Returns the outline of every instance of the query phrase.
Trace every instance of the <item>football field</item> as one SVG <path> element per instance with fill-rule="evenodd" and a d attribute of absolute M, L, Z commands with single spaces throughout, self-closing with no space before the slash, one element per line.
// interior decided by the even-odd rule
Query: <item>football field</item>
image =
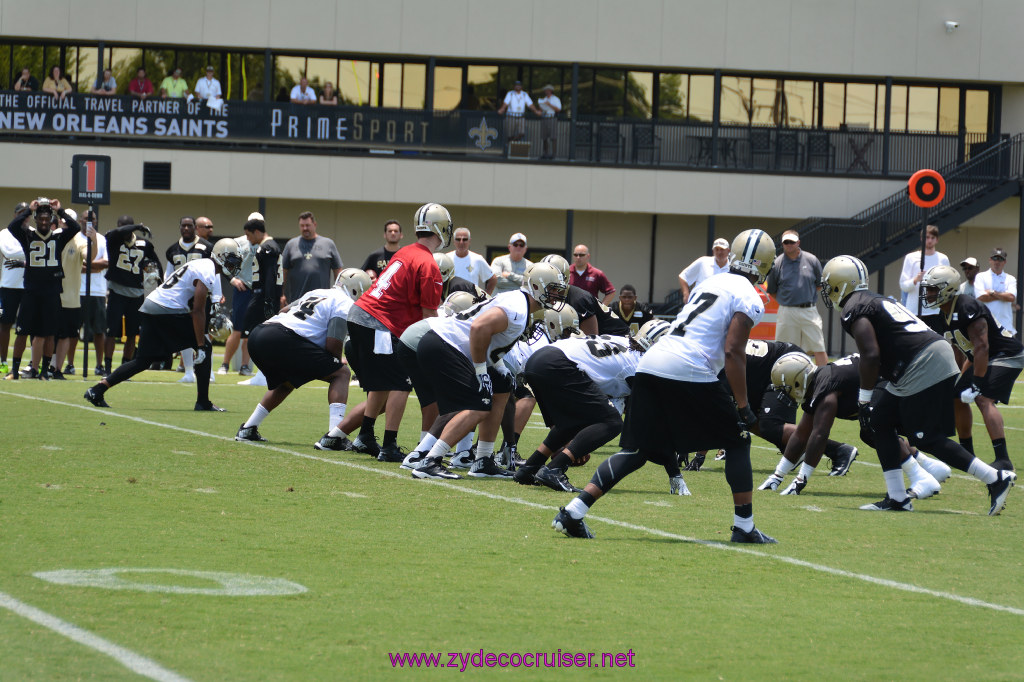
<path fill-rule="evenodd" d="M 326 388 L 321 382 L 299 389 L 259 427 L 269 444 L 237 443 L 232 438 L 264 389 L 237 385 L 238 375 L 218 376 L 210 396 L 226 413 L 196 413 L 194 386 L 177 384 L 177 372 L 146 372 L 106 394 L 112 410 L 93 408 L 81 396 L 92 381 L 0 381 L 0 680 L 314 680 L 395 678 L 429 666 L 445 670 L 420 673 L 439 680 L 467 675 L 552 679 L 1018 680 L 1024 678 L 1024 495 L 1014 488 L 1001 515 L 989 518 L 986 486 L 956 470 L 938 496 L 914 502 L 913 514 L 871 513 L 857 508 L 885 495 L 875 452 L 864 447 L 847 477 L 829 478 L 825 461 L 800 497 L 755 490 L 755 521 L 780 544 L 754 547 L 728 544 L 732 505 L 721 462 L 709 459 L 703 472 L 684 472 L 692 497 L 671 496 L 665 470 L 648 464 L 601 500 L 588 518 L 595 540 L 568 539 L 550 528 L 553 516 L 572 496 L 500 480 L 423 481 L 360 453 L 317 452 L 311 446 L 327 429 Z M 1024 405 L 1016 396 L 1004 413 L 1010 454 L 1019 468 L 1024 461 Z M 756 437 L 752 454 L 755 487 L 773 471 L 779 455 Z M 398 441 L 408 449 L 419 439 L 419 416 L 412 398 Z M 520 451 L 528 457 L 545 433 L 538 411 L 523 434 Z M 568 477 L 581 487 L 614 447 L 608 446 Z M 975 450 L 991 462 L 991 446 L 975 410 Z M 854 423 L 840 422 L 833 436 L 860 446 Z M 354 385 L 349 407 L 363 397 Z"/>

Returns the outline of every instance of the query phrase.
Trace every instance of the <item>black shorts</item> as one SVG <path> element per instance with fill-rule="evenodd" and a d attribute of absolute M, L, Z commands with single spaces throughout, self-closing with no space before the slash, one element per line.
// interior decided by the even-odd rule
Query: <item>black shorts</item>
<path fill-rule="evenodd" d="M 796 403 L 778 391 L 768 389 L 761 395 L 756 408 L 754 406 L 754 400 L 748 395 L 748 401 L 757 416 L 763 432 L 765 425 L 770 425 L 796 424 L 797 408 Z"/>
<path fill-rule="evenodd" d="M 420 368 L 416 352 L 404 343 L 399 342 L 395 349 L 395 354 L 411 382 L 421 408 L 436 403 L 436 396 L 432 385 Z"/>
<path fill-rule="evenodd" d="M 520 375 L 515 382 L 514 388 L 512 394 L 516 400 L 527 399 L 535 399 L 535 395 L 533 393 L 531 388 L 523 375 Z"/>
<path fill-rule="evenodd" d="M 589 376 L 578 368 L 560 349 L 546 345 L 533 354 L 526 363 L 524 374 L 536 398 L 546 426 L 559 428 L 582 427 L 614 420 L 621 420 L 618 412 Z"/>
<path fill-rule="evenodd" d="M 140 324 L 140 317 L 139 308 L 144 300 L 144 296 L 134 297 L 126 297 L 110 290 L 108 295 L 107 310 L 107 321 L 106 336 L 119 339 L 123 336 L 131 338 L 139 334 Z M 122 318 L 125 322 L 122 331 Z"/>
<path fill-rule="evenodd" d="M 23 289 L 3 288 L 0 291 L 0 324 L 13 325 L 17 319 L 17 315 L 24 291 Z"/>
<path fill-rule="evenodd" d="M 82 338 L 91 340 L 95 334 L 104 334 L 106 329 L 106 302 L 104 297 L 100 296 L 80 296 L 80 300 L 82 315 Z"/>
<path fill-rule="evenodd" d="M 71 338 L 76 338 L 81 325 L 82 313 L 81 308 L 67 308 L 61 307 L 60 319 L 56 338 L 60 339 Z"/>
<path fill-rule="evenodd" d="M 913 395 L 905 397 L 896 396 L 886 391 L 881 394 L 876 403 L 873 396 L 871 425 L 877 431 L 895 427 L 896 432 L 907 437 L 911 444 L 917 446 L 923 442 L 927 442 L 937 437 L 951 437 L 954 432 L 954 391 L 955 377 L 950 377 Z"/>
<path fill-rule="evenodd" d="M 138 358 L 154 360 L 162 359 L 182 350 L 196 347 L 196 341 L 192 317 L 190 313 L 183 313 L 164 315 L 155 315 L 139 312 L 140 322 L 138 353 Z"/>
<path fill-rule="evenodd" d="M 44 337 L 56 336 L 58 329 L 61 311 L 59 292 L 41 293 L 26 290 L 23 295 L 16 320 L 15 327 L 16 334 Z"/>
<path fill-rule="evenodd" d="M 247 309 L 253 298 L 253 293 L 251 289 L 247 288 L 242 291 L 235 290 L 232 297 L 231 310 L 231 314 L 230 318 L 234 330 L 243 330 L 247 311 Z"/>
<path fill-rule="evenodd" d="M 262 292 L 256 292 L 251 296 L 246 309 L 242 315 L 241 326 L 235 326 L 234 328 L 241 331 L 242 338 L 248 338 L 250 333 L 255 327 L 276 315 L 277 310 L 268 310 L 265 302 L 263 298 Z"/>
<path fill-rule="evenodd" d="M 733 398 L 719 381 L 696 383 L 678 381 L 638 372 L 635 376 L 632 394 L 627 407 L 621 445 L 625 449 L 642 451 L 650 461 L 663 465 L 675 462 L 675 453 L 743 446 L 747 441 L 742 437 L 738 422 L 737 410 Z"/>
<path fill-rule="evenodd" d="M 371 328 L 349 322 L 348 330 L 351 341 L 351 357 L 355 359 L 354 366 L 358 368 L 360 385 L 364 391 L 389 391 L 394 390 L 408 392 L 412 390 L 412 384 L 401 363 L 393 352 L 387 355 L 374 354 L 375 336 L 376 330 Z M 400 340 L 391 334 L 392 349 L 396 350 L 401 344 Z"/>
<path fill-rule="evenodd" d="M 997 366 L 993 365 L 990 360 L 986 374 L 987 384 L 981 395 L 998 403 L 1008 404 L 1016 380 L 1022 370 L 1018 368 Z M 973 363 L 959 378 L 955 385 L 954 392 L 958 397 L 961 392 L 969 387 L 974 380 Z"/>
<path fill-rule="evenodd" d="M 490 411 L 492 404 L 491 400 L 484 402 L 478 393 L 478 382 L 473 363 L 460 351 L 443 340 L 435 332 L 431 331 L 422 337 L 417 350 L 417 359 L 426 380 L 431 383 L 437 400 L 440 415 L 468 410 L 481 411 Z M 488 373 L 492 378 L 493 393 L 497 394 L 510 392 L 512 385 L 511 377 L 502 374 L 492 367 L 488 367 Z"/>
<path fill-rule="evenodd" d="M 323 348 L 282 325 L 274 323 L 260 324 L 250 333 L 248 348 L 251 359 L 266 377 L 268 388 L 272 390 L 286 383 L 296 388 L 315 380 L 323 380 L 337 371 L 342 366 L 340 360 Z"/>

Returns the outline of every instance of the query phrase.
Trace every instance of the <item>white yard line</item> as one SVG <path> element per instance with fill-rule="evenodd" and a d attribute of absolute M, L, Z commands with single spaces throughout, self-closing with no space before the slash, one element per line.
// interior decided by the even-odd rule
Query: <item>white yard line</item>
<path fill-rule="evenodd" d="M 754 549 L 741 545 L 703 540 L 601 516 L 588 515 L 588 520 L 715 549 L 735 552 L 777 561 L 832 575 L 853 579 L 910 593 L 923 594 L 967 605 L 1024 616 L 1024 609 L 985 601 L 952 593 L 932 589 L 805 561 L 800 559 Z M 0 395 L 36 401 L 94 412 L 110 418 L 119 418 L 134 422 L 228 442 L 235 442 L 233 436 L 214 434 L 128 415 L 120 414 L 111 410 L 39 397 L 0 391 Z M 317 461 L 407 481 L 411 478 L 406 472 L 372 467 L 346 461 L 337 460 L 261 443 L 243 442 L 247 445 L 305 459 Z M 556 507 L 443 481 L 421 480 L 419 484 L 432 484 L 454 491 L 550 512 L 557 511 Z"/>
<path fill-rule="evenodd" d="M 123 647 L 19 600 L 0 591 L 0 606 L 16 614 L 95 651 L 112 658 L 125 667 L 142 676 L 163 682 L 189 682 L 187 678 L 162 666 L 156 662 Z"/>

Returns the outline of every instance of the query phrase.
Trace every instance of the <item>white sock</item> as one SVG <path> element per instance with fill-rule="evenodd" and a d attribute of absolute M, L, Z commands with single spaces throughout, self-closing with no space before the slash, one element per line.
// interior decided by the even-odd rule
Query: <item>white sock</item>
<path fill-rule="evenodd" d="M 333 426 L 341 422 L 345 415 L 346 409 L 346 403 L 329 403 L 329 429 L 333 428 Z"/>
<path fill-rule="evenodd" d="M 450 451 L 450 446 L 442 440 L 437 440 L 431 448 L 427 457 L 436 461 L 442 460 Z"/>
<path fill-rule="evenodd" d="M 455 449 L 456 453 L 472 449 L 474 434 L 471 430 L 464 438 L 460 440 Z"/>
<path fill-rule="evenodd" d="M 182 361 L 186 374 L 192 374 L 194 371 L 194 365 L 195 351 L 192 349 L 182 349 L 180 353 Z"/>
<path fill-rule="evenodd" d="M 492 457 L 494 453 L 494 442 L 490 442 L 478 441 L 476 458 L 480 459 Z"/>
<path fill-rule="evenodd" d="M 262 404 L 258 404 L 251 416 L 248 419 L 243 426 L 247 428 L 260 425 L 265 418 L 269 415 L 269 411 L 264 408 Z"/>
<path fill-rule="evenodd" d="M 583 519 L 589 511 L 589 507 L 586 505 L 577 497 L 570 501 L 565 507 L 565 509 L 573 519 Z"/>
<path fill-rule="evenodd" d="M 779 462 L 775 469 L 774 474 L 780 478 L 784 478 L 796 465 L 783 457 Z"/>
<path fill-rule="evenodd" d="M 426 453 L 430 452 L 435 443 L 439 440 L 428 432 L 425 432 L 420 441 L 414 449 L 416 451 L 422 453 Z"/>
<path fill-rule="evenodd" d="M 330 437 L 345 437 L 348 435 L 337 426 L 332 426 L 327 434 Z"/>
<path fill-rule="evenodd" d="M 799 475 L 804 478 L 805 481 L 809 479 L 814 472 L 816 468 L 806 463 L 801 464 Z"/>
<path fill-rule="evenodd" d="M 904 485 L 903 472 L 901 468 L 883 472 L 889 497 L 897 502 L 901 502 L 907 499 L 908 496 Z"/>
<path fill-rule="evenodd" d="M 421 430 L 421 441 L 428 435 L 429 431 Z"/>
<path fill-rule="evenodd" d="M 984 483 L 989 484 L 996 482 L 999 477 L 998 471 L 986 463 L 975 457 L 968 468 L 967 473 L 979 479 Z"/>
<path fill-rule="evenodd" d="M 749 532 L 753 530 L 754 524 L 752 516 L 744 518 L 734 514 L 734 520 L 733 525 L 745 532 Z"/>

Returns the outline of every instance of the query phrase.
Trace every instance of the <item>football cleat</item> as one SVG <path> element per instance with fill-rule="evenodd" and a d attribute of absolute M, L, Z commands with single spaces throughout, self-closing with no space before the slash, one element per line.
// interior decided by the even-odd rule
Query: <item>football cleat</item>
<path fill-rule="evenodd" d="M 694 456 L 684 468 L 685 471 L 700 471 L 702 468 L 706 458 L 706 451 L 704 452 L 699 452 L 694 454 Z"/>
<path fill-rule="evenodd" d="M 903 511 L 913 511 L 912 501 L 909 497 L 902 501 L 896 501 L 887 495 L 882 500 L 878 502 L 860 506 L 858 509 L 872 511 L 892 511 L 896 512 Z"/>
<path fill-rule="evenodd" d="M 772 473 L 758 488 L 758 490 L 767 490 L 776 491 L 783 481 L 783 477 L 776 475 L 778 474 Z"/>
<path fill-rule="evenodd" d="M 105 400 L 103 394 L 95 391 L 92 387 L 85 392 L 84 397 L 86 400 L 96 407 L 109 408 L 109 404 Z"/>
<path fill-rule="evenodd" d="M 229 370 L 229 366 L 227 363 L 223 363 L 219 368 L 216 373 L 220 375 L 225 375 L 227 374 Z"/>
<path fill-rule="evenodd" d="M 552 522 L 552 528 L 564 534 L 569 537 L 573 537 L 585 539 L 592 539 L 595 537 L 586 524 L 584 519 L 573 519 L 563 506 Z"/>
<path fill-rule="evenodd" d="M 918 451 L 914 456 L 920 466 L 940 483 L 948 479 L 951 475 L 951 468 L 944 463 L 936 459 L 930 457 Z"/>
<path fill-rule="evenodd" d="M 357 452 L 370 455 L 376 457 L 380 452 L 380 447 L 374 435 L 371 434 L 364 439 L 361 435 L 356 437 L 352 442 L 352 449 Z"/>
<path fill-rule="evenodd" d="M 464 450 L 452 456 L 450 460 L 449 467 L 457 469 L 469 469 L 475 460 L 474 453 L 470 450 Z"/>
<path fill-rule="evenodd" d="M 726 459 L 726 454 L 725 450 L 721 449 L 720 449 L 715 456 L 715 461 L 722 461 Z"/>
<path fill-rule="evenodd" d="M 353 449 L 351 441 L 345 436 L 330 436 L 325 433 L 318 442 L 313 445 L 315 449 L 323 451 L 348 451 Z"/>
<path fill-rule="evenodd" d="M 419 451 L 412 451 L 405 456 L 400 466 L 401 469 L 414 470 L 418 468 L 424 461 L 426 454 Z"/>
<path fill-rule="evenodd" d="M 396 444 L 381 446 L 377 456 L 378 461 L 385 462 L 403 462 L 407 453 Z"/>
<path fill-rule="evenodd" d="M 205 402 L 206 403 L 197 402 L 194 407 L 194 411 L 221 412 L 227 412 L 224 408 L 219 407 L 209 401 Z"/>
<path fill-rule="evenodd" d="M 997 481 L 988 485 L 991 503 L 989 515 L 998 515 L 1005 507 L 1005 502 L 1010 489 L 1014 486 L 1016 478 L 1016 473 L 1009 471 L 999 470 Z"/>
<path fill-rule="evenodd" d="M 261 386 L 266 387 L 267 385 L 265 376 L 259 373 L 244 380 L 238 381 L 236 385 L 255 386 Z"/>
<path fill-rule="evenodd" d="M 239 367 L 239 376 L 253 376 L 253 372 L 249 365 L 244 364 Z"/>
<path fill-rule="evenodd" d="M 998 470 L 1015 471 L 1015 469 L 1012 463 L 1009 459 L 997 459 L 989 465 Z"/>
<path fill-rule="evenodd" d="M 763 533 L 755 527 L 749 532 L 734 526 L 730 529 L 733 531 L 729 542 L 752 544 L 778 544 L 777 540 Z"/>
<path fill-rule="evenodd" d="M 63 371 L 63 374 L 69 376 L 75 376 L 76 369 L 74 365 L 70 363 L 67 363 Z"/>
<path fill-rule="evenodd" d="M 178 383 L 195 383 L 196 379 L 194 373 L 186 372 L 184 376 L 178 380 Z"/>
<path fill-rule="evenodd" d="M 537 481 L 535 479 L 536 472 L 540 469 L 540 465 L 529 465 L 523 464 L 516 469 L 513 475 L 513 480 L 522 485 L 537 485 Z"/>
<path fill-rule="evenodd" d="M 912 486 L 907 489 L 908 496 L 915 499 L 926 499 L 941 491 L 941 485 L 932 477 L 929 475 L 912 482 Z"/>
<path fill-rule="evenodd" d="M 98 377 L 104 377 L 109 374 L 102 365 L 97 365 L 94 369 L 94 374 Z"/>
<path fill-rule="evenodd" d="M 469 476 L 479 478 L 512 478 L 513 473 L 504 468 L 497 465 L 492 457 L 483 457 L 474 461 L 469 471 Z"/>
<path fill-rule="evenodd" d="M 55 380 L 66 380 L 65 374 L 58 370 L 51 368 L 48 374 L 48 378 Z"/>
<path fill-rule="evenodd" d="M 412 477 L 420 479 L 451 480 L 460 480 L 462 477 L 446 468 L 439 461 L 431 459 L 426 461 L 423 465 L 412 471 Z"/>
<path fill-rule="evenodd" d="M 806 487 L 807 481 L 803 476 L 797 475 L 794 479 L 779 495 L 800 495 L 803 489 Z"/>
<path fill-rule="evenodd" d="M 45 374 L 40 374 L 34 367 L 30 367 L 28 369 L 22 370 L 21 369 L 20 376 L 23 379 L 38 380 L 45 380 Z"/>
<path fill-rule="evenodd" d="M 541 466 L 534 474 L 535 481 L 556 491 L 578 493 L 583 490 L 572 485 L 564 472 L 553 469 L 546 466 Z"/>
<path fill-rule="evenodd" d="M 675 495 L 688 496 L 692 495 L 682 475 L 678 475 L 670 478 L 670 494 Z"/>
<path fill-rule="evenodd" d="M 246 427 L 244 424 L 240 426 L 235 438 L 236 441 L 267 442 L 267 439 L 260 434 L 257 426 Z"/>
<path fill-rule="evenodd" d="M 843 444 L 836 450 L 836 455 L 832 460 L 832 467 L 828 475 L 831 476 L 845 476 L 858 454 L 858 448 L 848 444 Z"/>

